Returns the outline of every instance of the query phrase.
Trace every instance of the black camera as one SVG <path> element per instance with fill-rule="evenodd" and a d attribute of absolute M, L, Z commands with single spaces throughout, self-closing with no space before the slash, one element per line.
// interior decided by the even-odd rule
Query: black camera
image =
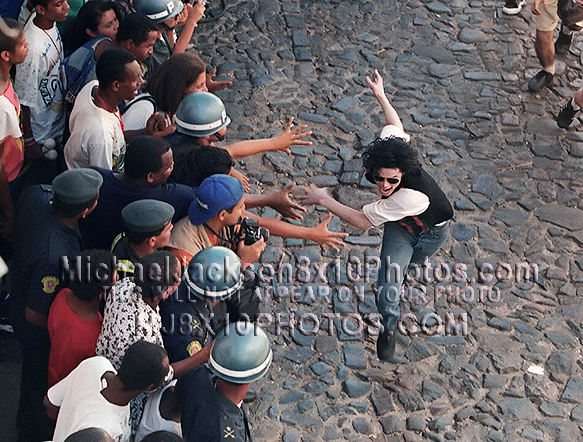
<path fill-rule="evenodd" d="M 253 244 L 258 241 L 262 238 L 267 241 L 269 237 L 269 230 L 266 228 L 260 226 L 257 220 L 244 217 L 241 222 L 239 232 L 237 236 L 237 242 L 239 241 L 242 235 L 244 235 L 244 244 L 248 246 Z"/>

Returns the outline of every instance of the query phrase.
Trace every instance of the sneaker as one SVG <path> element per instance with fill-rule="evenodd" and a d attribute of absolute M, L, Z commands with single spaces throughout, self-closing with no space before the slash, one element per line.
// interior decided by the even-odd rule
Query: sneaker
<path fill-rule="evenodd" d="M 567 34 L 563 33 L 562 26 L 558 37 L 555 43 L 555 52 L 559 54 L 568 54 L 572 40 L 572 34 Z"/>
<path fill-rule="evenodd" d="M 514 15 L 519 14 L 526 2 L 526 0 L 507 0 L 504 7 L 502 8 L 502 12 L 505 14 L 510 15 Z"/>
<path fill-rule="evenodd" d="M 534 77 L 529 80 L 528 85 L 529 90 L 533 92 L 537 92 L 541 90 L 546 86 L 550 85 L 553 80 L 553 74 L 543 70 L 540 70 Z"/>
<path fill-rule="evenodd" d="M 572 98 L 563 107 L 558 114 L 556 119 L 558 127 L 563 128 L 561 129 L 566 129 L 570 126 L 573 121 L 575 116 L 579 110 L 575 110 L 572 105 Z"/>

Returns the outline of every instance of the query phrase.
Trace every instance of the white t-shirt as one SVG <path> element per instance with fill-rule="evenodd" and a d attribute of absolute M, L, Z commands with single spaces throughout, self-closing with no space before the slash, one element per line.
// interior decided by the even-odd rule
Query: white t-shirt
<path fill-rule="evenodd" d="M 383 139 L 392 138 L 400 138 L 407 142 L 410 142 L 410 136 L 403 131 L 403 130 L 396 126 L 392 125 L 385 125 L 381 131 L 379 138 Z"/>
<path fill-rule="evenodd" d="M 36 141 L 41 144 L 48 138 L 56 138 L 62 136 L 65 127 L 64 94 L 66 83 L 63 61 L 63 45 L 56 25 L 46 31 L 38 28 L 31 18 L 24 28 L 24 35 L 30 44 L 29 53 L 24 62 L 16 66 L 15 89 L 21 105 L 29 107 L 32 133 Z"/>
<path fill-rule="evenodd" d="M 154 114 L 155 110 L 154 105 L 148 99 L 138 99 L 142 95 L 138 95 L 134 100 L 138 100 L 133 104 L 127 103 L 130 107 L 123 113 L 122 118 L 124 125 L 126 131 L 144 129 L 149 118 Z"/>
<path fill-rule="evenodd" d="M 160 402 L 163 394 L 168 388 L 176 385 L 177 381 L 176 379 L 164 387 L 157 389 L 154 393 L 149 396 L 143 412 L 142 418 L 139 425 L 135 440 L 140 441 L 146 436 L 154 432 L 163 430 L 168 431 L 182 437 L 182 433 L 180 423 L 170 420 L 164 419 L 160 414 Z"/>
<path fill-rule="evenodd" d="M 4 94 L 0 94 L 0 142 L 4 140 L 7 137 L 20 138 L 22 135 L 20 128 L 19 119 L 15 107 Z"/>
<path fill-rule="evenodd" d="M 388 197 L 366 205 L 362 209 L 364 214 L 374 227 L 384 224 L 386 222 L 397 221 L 408 216 L 414 216 L 419 215 L 429 208 L 429 200 L 428 196 L 421 192 L 411 189 L 405 188 L 401 188 Z"/>
<path fill-rule="evenodd" d="M 92 95 L 92 89 L 98 85 L 97 79 L 88 83 L 82 88 L 77 97 L 71 114 L 69 126 L 71 134 L 64 148 L 65 159 L 69 169 L 96 166 L 118 172 L 123 170 L 123 163 L 125 155 L 126 145 L 119 117 L 119 111 L 115 114 L 97 106 L 94 102 Z"/>
<path fill-rule="evenodd" d="M 107 382 L 101 379 L 106 372 L 116 372 L 112 364 L 105 357 L 97 356 L 83 361 L 65 378 L 49 389 L 47 394 L 50 402 L 54 405 L 60 407 L 53 438 L 53 442 L 62 442 L 71 434 L 82 429 L 93 427 L 103 428 L 116 442 L 125 442 L 129 440 L 130 434 L 130 405 L 122 406 L 111 404 L 100 392 L 107 387 Z"/>

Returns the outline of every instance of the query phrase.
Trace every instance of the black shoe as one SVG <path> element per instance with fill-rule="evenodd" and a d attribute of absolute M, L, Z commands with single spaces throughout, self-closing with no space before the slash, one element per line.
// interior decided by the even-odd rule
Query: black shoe
<path fill-rule="evenodd" d="M 396 333 L 393 331 L 382 331 L 379 335 L 377 341 L 377 355 L 380 360 L 386 361 L 390 361 L 393 357 L 395 352 L 396 342 Z"/>
<path fill-rule="evenodd" d="M 572 105 L 572 99 L 570 99 L 565 106 L 561 109 L 556 118 L 558 127 L 563 129 L 567 129 L 571 125 L 573 121 L 575 116 L 579 110 L 575 110 Z"/>
<path fill-rule="evenodd" d="M 555 52 L 559 54 L 566 54 L 569 52 L 570 46 L 572 42 L 572 34 L 565 34 L 561 28 L 559 35 L 555 43 Z"/>
<path fill-rule="evenodd" d="M 504 7 L 503 6 L 502 12 L 508 15 L 514 15 L 518 14 L 526 3 L 526 0 L 507 0 Z"/>
<path fill-rule="evenodd" d="M 553 74 L 543 70 L 540 70 L 534 77 L 530 79 L 528 83 L 528 87 L 530 91 L 537 92 L 541 90 L 546 86 L 550 85 L 553 80 Z"/>

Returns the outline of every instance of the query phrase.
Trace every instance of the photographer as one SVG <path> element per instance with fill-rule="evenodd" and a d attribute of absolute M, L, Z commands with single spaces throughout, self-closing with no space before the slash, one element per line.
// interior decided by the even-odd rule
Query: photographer
<path fill-rule="evenodd" d="M 253 244 L 247 244 L 238 238 L 236 230 L 245 208 L 245 196 L 243 186 L 237 179 L 226 175 L 217 174 L 205 179 L 198 189 L 196 198 L 190 205 L 188 217 L 184 218 L 177 223 L 173 231 L 167 248 L 180 260 L 183 266 L 187 266 L 193 256 L 201 250 L 217 245 L 232 248 L 242 261 L 243 271 L 252 263 L 258 260 L 261 253 L 266 247 L 265 240 L 261 238 Z"/>
<path fill-rule="evenodd" d="M 245 197 L 243 187 L 238 180 L 226 175 L 217 174 L 204 179 L 197 191 L 197 196 L 189 208 L 189 216 L 184 218 L 177 222 L 173 229 L 167 249 L 176 255 L 185 267 L 195 254 L 205 248 L 217 245 L 233 248 L 242 261 L 244 269 L 250 264 L 256 261 L 265 247 L 265 241 L 262 239 L 251 245 L 242 244 L 240 238 L 236 238 L 235 231 L 241 217 L 246 217 L 257 221 L 258 225 L 265 228 L 273 235 L 282 237 L 308 239 L 317 243 L 325 250 L 326 245 L 338 252 L 338 247 L 345 244 L 339 239 L 346 237 L 347 233 L 330 232 L 327 227 L 332 215 L 328 215 L 326 219 L 314 227 L 310 228 L 291 224 L 275 218 L 265 218 L 257 216 L 245 211 Z"/>

